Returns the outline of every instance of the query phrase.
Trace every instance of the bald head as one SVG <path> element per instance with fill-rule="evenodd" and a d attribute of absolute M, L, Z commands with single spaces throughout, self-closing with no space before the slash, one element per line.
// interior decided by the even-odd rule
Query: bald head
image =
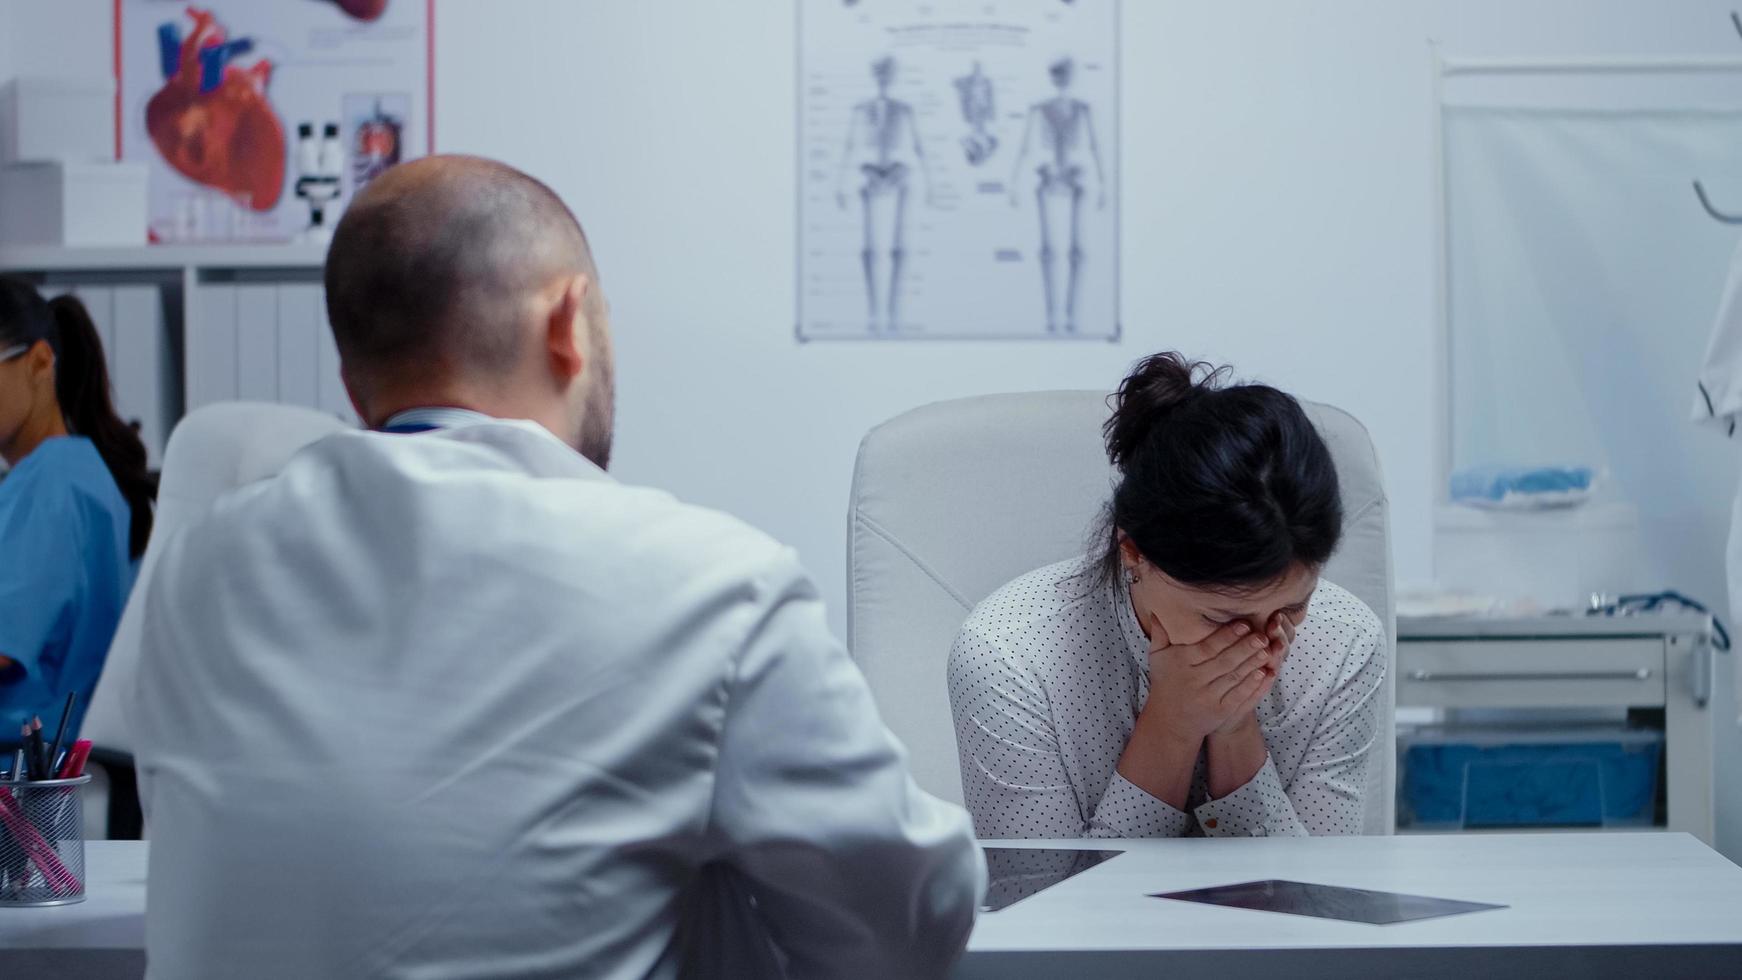
<path fill-rule="evenodd" d="M 564 277 L 582 273 L 596 284 L 597 275 L 583 231 L 572 213 L 548 186 L 507 165 L 477 157 L 432 156 L 394 167 L 370 184 L 349 206 L 335 233 L 325 267 L 326 300 L 335 338 L 348 372 L 361 378 L 435 372 L 445 375 L 487 374 L 507 370 L 516 359 L 531 296 Z M 595 287 L 588 298 L 596 306 L 599 293 Z"/>
<path fill-rule="evenodd" d="M 527 406 L 527 390 L 548 387 L 547 395 L 566 399 L 580 375 L 564 376 L 564 316 L 573 321 L 576 366 L 586 357 L 589 381 L 609 397 L 610 368 L 602 299 L 588 242 L 576 218 L 549 187 L 512 167 L 480 157 L 431 156 L 388 169 L 351 202 L 335 232 L 325 265 L 326 302 L 347 385 L 366 416 L 415 404 L 460 404 L 500 416 L 544 419 L 537 406 Z"/>

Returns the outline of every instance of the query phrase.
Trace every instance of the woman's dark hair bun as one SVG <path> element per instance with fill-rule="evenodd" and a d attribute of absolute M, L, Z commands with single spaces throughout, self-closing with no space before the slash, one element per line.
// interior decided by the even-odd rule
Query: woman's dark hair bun
<path fill-rule="evenodd" d="M 1340 487 L 1331 453 L 1297 399 L 1269 385 L 1229 382 L 1230 371 L 1169 352 L 1148 357 L 1136 366 L 1111 398 L 1112 413 L 1103 430 L 1108 455 L 1120 473 L 1102 528 L 1105 581 L 1116 582 L 1122 566 L 1122 540 L 1128 540 L 1145 560 L 1179 583 L 1202 588 L 1238 590 L 1276 582 L 1292 567 L 1321 568 L 1340 541 L 1342 522 Z"/>
<path fill-rule="evenodd" d="M 1179 352 L 1163 352 L 1146 357 L 1132 370 L 1109 400 L 1112 413 L 1102 427 L 1106 450 L 1112 464 L 1122 470 L 1156 425 L 1176 408 L 1203 393 L 1219 388 L 1230 374 L 1230 367 L 1218 367 L 1203 361 L 1191 361 Z"/>

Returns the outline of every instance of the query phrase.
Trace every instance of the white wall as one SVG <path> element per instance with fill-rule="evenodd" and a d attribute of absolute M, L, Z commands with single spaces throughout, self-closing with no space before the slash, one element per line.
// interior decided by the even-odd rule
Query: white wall
<path fill-rule="evenodd" d="M 111 0 L 0 0 L 0 81 L 14 74 L 64 75 L 91 74 L 113 75 L 113 6 Z"/>
<path fill-rule="evenodd" d="M 1438 493 L 1437 372 L 1430 38 L 1458 55 L 1742 54 L 1726 3 L 1709 0 L 1340 0 L 1334 3 L 1126 0 L 1123 39 L 1124 342 L 1114 345 L 798 345 L 793 341 L 794 27 L 790 1 L 722 3 L 705 0 L 523 0 L 511 6 L 444 0 L 437 6 L 438 148 L 499 156 L 552 183 L 589 226 L 614 308 L 620 379 L 618 474 L 739 515 L 797 547 L 821 585 L 837 629 L 844 623 L 846 503 L 856 443 L 870 426 L 921 403 L 983 392 L 1114 385 L 1132 359 L 1164 347 L 1235 364 L 1243 373 L 1348 409 L 1370 426 L 1387 474 L 1399 584 L 1426 584 L 1432 575 L 1433 503 Z M 1742 854 L 1742 779 L 1720 778 L 1720 844 Z M 1730 486 L 1703 490 L 1727 500 Z"/>
<path fill-rule="evenodd" d="M 1126 3 L 1124 105 L 1124 341 L 1118 345 L 794 344 L 791 232 L 794 223 L 793 8 L 790 3 L 727 4 L 658 0 L 633 4 L 547 0 L 513 6 L 537 31 L 504 30 L 498 8 L 452 2 L 438 8 L 437 136 L 442 149 L 498 155 L 549 181 L 572 202 L 592 234 L 614 309 L 621 383 L 620 474 L 744 516 L 799 548 L 841 622 L 846 498 L 857 441 L 873 424 L 924 402 L 984 392 L 1114 385 L 1134 358 L 1160 348 L 1179 348 L 1351 410 L 1374 428 L 1398 503 L 1398 571 L 1407 580 L 1428 575 L 1430 472 L 1423 421 L 1431 416 L 1427 57 L 1420 6 L 1394 3 L 1343 4 L 1334 12 L 1308 14 L 1301 5 Z M 557 91 L 571 98 L 557 114 L 538 110 Z"/>
<path fill-rule="evenodd" d="M 856 443 L 870 425 L 922 402 L 995 390 L 1111 386 L 1135 357 L 1165 347 L 1235 364 L 1244 373 L 1349 409 L 1371 427 L 1388 475 L 1400 583 L 1424 583 L 1430 576 L 1436 450 L 1430 36 L 1454 53 L 1742 52 L 1722 3 L 1688 0 L 1670 8 L 1621 0 L 1490 0 L 1190 3 L 1131 0 L 1124 5 L 1124 341 L 1118 345 L 795 345 L 790 231 L 794 223 L 792 3 L 528 0 L 507 7 L 446 0 L 437 7 L 437 130 L 440 149 L 497 155 L 549 181 L 572 203 L 593 235 L 614 309 L 621 383 L 619 474 L 741 515 L 797 547 L 821 583 L 839 626 L 844 589 L 845 502 Z"/>
<path fill-rule="evenodd" d="M 1118 344 L 795 345 L 791 230 L 794 222 L 793 2 L 715 0 L 440 0 L 437 9 L 437 147 L 500 157 L 548 181 L 573 205 L 593 236 L 614 310 L 620 381 L 618 475 L 738 514 L 797 547 L 821 584 L 837 629 L 843 623 L 846 500 L 856 442 L 872 424 L 926 401 L 994 391 L 1112 385 L 1135 357 L 1173 347 L 1352 411 L 1370 426 L 1388 474 L 1400 584 L 1423 583 L 1431 576 L 1436 440 L 1430 37 L 1452 55 L 1742 53 L 1719 0 L 1342 0 L 1308 5 L 1287 0 L 1125 0 L 1124 83 L 1124 341 Z M 0 72 L 108 72 L 111 56 L 110 0 L 0 0 Z"/>
<path fill-rule="evenodd" d="M 15 74 L 12 58 L 12 50 L 16 31 L 14 25 L 15 19 L 14 6 L 17 0 L 0 0 L 0 84 Z"/>
<path fill-rule="evenodd" d="M 1400 584 L 1424 584 L 1431 578 L 1436 434 L 1430 37 L 1452 54 L 1742 53 L 1723 1 L 1641 4 L 1631 0 L 1356 0 L 1307 5 L 1275 0 L 1210 3 L 1124 2 L 1124 340 L 1117 344 L 796 344 L 793 339 L 793 4 L 787 0 L 724 4 L 702 0 L 518 0 L 513 4 L 441 0 L 436 8 L 438 148 L 501 157 L 548 181 L 572 203 L 593 236 L 614 310 L 620 381 L 618 475 L 736 513 L 797 547 L 821 584 L 837 626 L 843 623 L 845 507 L 854 451 L 862 433 L 881 420 L 927 401 L 993 391 L 1113 385 L 1134 358 L 1174 347 L 1353 412 L 1370 426 L 1388 474 Z M 113 55 L 110 0 L 0 0 L 0 68 L 18 72 L 107 72 Z"/>

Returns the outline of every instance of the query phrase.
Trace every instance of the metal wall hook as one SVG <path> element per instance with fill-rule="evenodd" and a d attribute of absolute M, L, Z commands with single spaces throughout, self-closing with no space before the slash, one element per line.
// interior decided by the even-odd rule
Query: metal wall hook
<path fill-rule="evenodd" d="M 1720 211 L 1712 204 L 1701 182 L 1697 179 L 1693 181 L 1694 190 L 1702 207 L 1713 219 L 1723 223 L 1742 225 L 1742 214 L 1732 214 Z"/>
<path fill-rule="evenodd" d="M 1742 225 L 1742 215 L 1732 214 L 1720 211 L 1711 202 L 1701 182 L 1697 179 L 1693 181 L 1694 189 L 1700 203 L 1709 216 L 1718 221 L 1727 224 Z M 1742 37 L 1742 13 L 1733 10 L 1730 14 L 1730 19 L 1739 36 Z"/>

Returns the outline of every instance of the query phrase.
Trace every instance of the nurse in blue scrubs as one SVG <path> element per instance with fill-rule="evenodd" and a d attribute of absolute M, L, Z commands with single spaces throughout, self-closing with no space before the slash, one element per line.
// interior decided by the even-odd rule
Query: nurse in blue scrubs
<path fill-rule="evenodd" d="M 0 276 L 0 455 L 11 468 L 0 481 L 0 742 L 17 740 L 21 724 L 38 715 L 52 730 L 70 691 L 79 694 L 68 732 L 76 732 L 104 662 L 150 531 L 155 488 L 141 440 L 113 409 L 106 363 L 96 329 L 82 303 L 70 295 L 46 302 L 28 282 Z"/>

